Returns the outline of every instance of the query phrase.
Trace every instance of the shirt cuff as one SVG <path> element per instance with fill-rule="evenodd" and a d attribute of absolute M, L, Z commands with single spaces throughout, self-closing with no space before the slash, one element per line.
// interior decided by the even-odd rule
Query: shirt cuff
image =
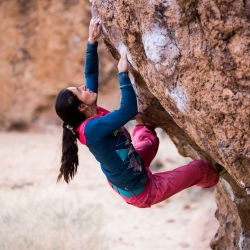
<path fill-rule="evenodd" d="M 130 86 L 131 84 L 131 82 L 127 71 L 125 72 L 121 72 L 118 74 L 119 84 L 120 82 L 120 87 L 126 86 Z"/>
<path fill-rule="evenodd" d="M 90 43 L 88 40 L 87 42 L 87 48 L 90 50 L 96 50 L 98 46 L 98 41 L 94 42 L 96 43 Z"/>
<path fill-rule="evenodd" d="M 129 77 L 128 75 L 128 71 L 126 71 L 118 73 L 118 78 Z"/>

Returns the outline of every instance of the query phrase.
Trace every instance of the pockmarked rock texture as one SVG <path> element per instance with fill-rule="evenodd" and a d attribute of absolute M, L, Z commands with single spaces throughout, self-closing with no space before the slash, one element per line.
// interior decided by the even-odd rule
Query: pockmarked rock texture
<path fill-rule="evenodd" d="M 118 60 L 121 52 L 127 49 L 130 66 L 130 76 L 137 92 L 140 113 L 137 120 L 160 127 L 170 136 L 181 154 L 195 159 L 204 158 L 212 162 L 218 162 L 227 168 L 228 174 L 224 174 L 216 188 L 216 197 L 219 210 L 215 213 L 221 225 L 211 244 L 212 249 L 250 250 L 250 201 L 244 189 L 250 187 L 250 140 L 249 136 L 250 118 L 250 0 L 244 0 L 115 0 L 92 0 L 92 14 L 101 17 L 103 28 L 103 40 L 111 54 Z M 1 0 L 0 5 L 0 126 L 9 129 L 24 129 L 31 125 L 39 125 L 43 119 L 48 123 L 55 118 L 54 101 L 59 90 L 70 85 L 82 85 L 85 45 L 87 38 L 91 4 L 86 0 Z M 108 60 L 100 62 L 101 82 L 118 81 L 114 71 L 114 64 Z M 100 45 L 99 54 L 101 59 L 105 49 Z"/>
<path fill-rule="evenodd" d="M 212 162 L 217 162 L 226 167 L 228 173 L 222 176 L 216 188 L 216 193 L 218 209 L 216 215 L 220 223 L 220 227 L 211 245 L 212 249 L 242 249 L 246 250 L 250 249 L 250 211 L 249 200 L 245 188 L 250 187 L 250 139 L 249 135 L 250 121 L 250 0 L 243 0 L 141 0 L 135 1 L 125 0 L 92 0 L 92 14 L 101 17 L 103 28 L 103 38 L 106 45 L 113 56 L 118 60 L 122 50 L 127 50 L 130 67 L 130 75 L 137 92 L 140 113 L 138 119 L 146 123 L 160 127 L 171 137 L 182 155 L 192 157 L 193 159 L 204 158 Z"/>
<path fill-rule="evenodd" d="M 55 99 L 59 91 L 65 87 L 74 86 L 79 86 L 84 83 L 83 70 L 85 55 L 86 41 L 88 37 L 88 28 L 91 15 L 91 3 L 87 0 L 53 0 L 49 1 L 41 0 L 0 0 L 0 7 L 0 98 L 0 128 L 24 130 L 32 126 L 38 126 L 43 127 L 51 123 L 60 122 L 56 118 L 54 107 Z M 116 84 L 118 89 L 117 79 L 116 75 L 117 71 L 112 57 L 107 58 L 102 55 L 108 52 L 102 43 L 99 47 L 100 63 L 102 69 L 100 73 L 100 81 L 101 85 L 106 82 Z"/>

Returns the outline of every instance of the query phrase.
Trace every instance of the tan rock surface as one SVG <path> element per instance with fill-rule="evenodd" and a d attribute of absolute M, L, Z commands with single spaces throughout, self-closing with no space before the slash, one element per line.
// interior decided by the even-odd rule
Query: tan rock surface
<path fill-rule="evenodd" d="M 250 186 L 250 142 L 249 131 L 250 99 L 250 22 L 250 1 L 227 0 L 223 1 L 183 1 L 179 0 L 163 1 L 95 0 L 93 4 L 93 13 L 101 17 L 104 28 L 104 41 L 115 58 L 119 58 L 119 53 L 126 48 L 128 52 L 128 57 L 131 64 L 130 72 L 137 89 L 141 115 L 140 119 L 159 126 L 170 135 L 181 153 L 196 158 L 205 158 L 213 162 L 218 162 L 226 167 L 229 173 L 222 178 L 217 188 L 217 201 L 219 209 L 217 215 L 221 225 L 213 243 L 213 249 L 242 249 L 246 250 L 250 248 L 250 221 L 249 198 L 243 188 Z M 233 214 L 230 220 L 230 228 L 224 219 L 229 214 Z M 232 189 L 235 198 L 230 198 L 230 193 Z"/>

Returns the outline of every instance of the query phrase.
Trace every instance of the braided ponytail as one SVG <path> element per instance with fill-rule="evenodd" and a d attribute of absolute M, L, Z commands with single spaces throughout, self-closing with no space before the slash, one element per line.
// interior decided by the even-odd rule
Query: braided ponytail
<path fill-rule="evenodd" d="M 73 92 L 67 89 L 63 89 L 58 95 L 55 106 L 56 113 L 64 122 L 63 126 L 62 145 L 62 152 L 60 172 L 58 176 L 57 181 L 58 182 L 63 178 L 68 183 L 73 178 L 77 171 L 77 168 L 79 164 L 77 139 L 79 135 L 76 129 L 85 119 L 85 116 L 79 112 L 78 107 L 82 103 Z"/>
<path fill-rule="evenodd" d="M 73 179 L 73 176 L 76 174 L 78 165 L 79 165 L 78 152 L 77 138 L 71 131 L 66 128 L 63 128 L 62 145 L 62 151 L 61 162 L 60 173 L 57 179 L 57 182 L 59 182 L 63 176 L 66 182 L 69 183 L 70 179 Z"/>

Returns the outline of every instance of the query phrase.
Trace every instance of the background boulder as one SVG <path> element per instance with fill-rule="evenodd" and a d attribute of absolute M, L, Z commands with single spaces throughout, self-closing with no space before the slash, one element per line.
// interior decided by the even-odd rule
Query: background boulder
<path fill-rule="evenodd" d="M 56 97 L 60 89 L 70 86 L 79 86 L 84 84 L 83 69 L 85 58 L 86 41 L 88 37 L 88 28 L 91 15 L 91 5 L 89 1 L 85 0 L 71 0 L 59 1 L 55 0 L 47 1 L 40 0 L 36 1 L 14 0 L 5 0 L 0 2 L 0 49 L 1 53 L 0 62 L 0 82 L 1 86 L 0 97 L 0 127 L 10 130 L 25 130 L 32 127 L 41 128 L 57 123 L 61 124 L 54 111 L 54 105 Z M 117 71 L 114 61 L 105 48 L 102 42 L 100 42 L 99 50 L 100 64 L 101 69 L 100 74 L 100 81 L 101 91 L 107 94 L 108 91 L 115 92 L 118 90 Z M 111 100 L 109 103 L 111 107 L 118 104 Z"/>

